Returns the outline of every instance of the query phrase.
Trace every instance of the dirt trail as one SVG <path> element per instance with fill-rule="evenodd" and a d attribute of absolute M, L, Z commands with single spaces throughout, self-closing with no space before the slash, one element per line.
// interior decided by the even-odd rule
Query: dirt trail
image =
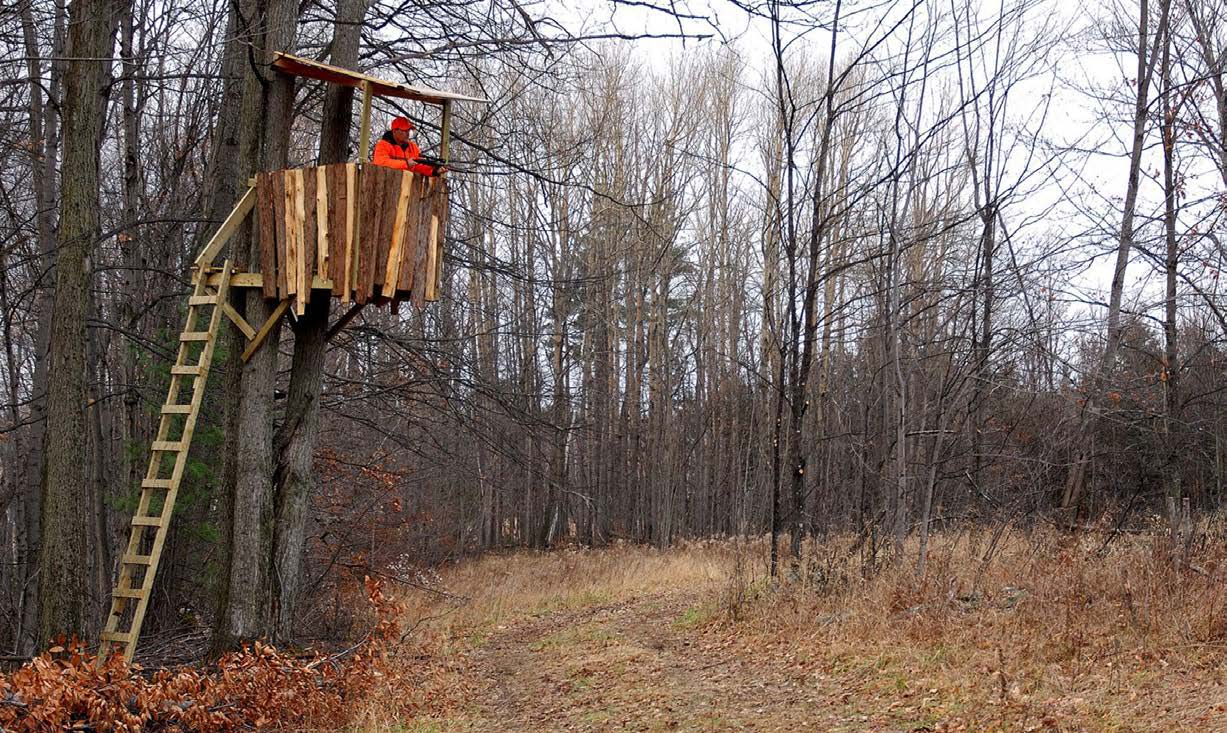
<path fill-rule="evenodd" d="M 465 665 L 478 690 L 465 724 L 444 730 L 489 731 L 702 731 L 875 730 L 867 726 L 847 727 L 831 706 L 831 690 L 822 688 L 825 683 L 813 676 L 790 674 L 785 667 L 755 661 L 738 645 L 722 643 L 720 636 L 695 631 L 700 599 L 694 594 L 664 592 L 617 603 L 549 613 L 508 623 L 466 654 Z"/>

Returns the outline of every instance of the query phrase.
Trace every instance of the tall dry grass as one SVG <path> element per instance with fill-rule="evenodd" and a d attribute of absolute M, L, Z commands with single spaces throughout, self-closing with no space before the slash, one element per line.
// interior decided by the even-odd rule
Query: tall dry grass
<path fill-rule="evenodd" d="M 626 601 L 640 595 L 670 589 L 714 591 L 728 582 L 740 556 L 747 554 L 743 546 L 730 542 L 709 541 L 689 543 L 667 550 L 622 544 L 598 550 L 571 548 L 550 552 L 521 552 L 489 555 L 443 568 L 426 587 L 407 596 L 407 617 L 415 620 L 417 635 L 440 634 L 453 637 L 521 616 Z"/>
<path fill-rule="evenodd" d="M 811 660 L 813 666 L 862 694 L 882 699 L 928 694 L 935 701 L 933 721 L 958 720 L 969 730 L 1005 729 L 1114 730 L 1227 730 L 1227 533 L 1221 525 L 1204 528 L 1188 557 L 1173 556 L 1166 534 L 1059 533 L 1055 531 L 1001 527 L 939 533 L 931 539 L 927 573 L 915 574 L 916 543 L 906 546 L 903 560 L 868 573 L 852 539 L 846 538 L 811 547 L 799 577 L 782 586 L 746 595 L 744 581 L 732 583 L 725 608 L 727 621 L 765 647 L 784 647 Z"/>
<path fill-rule="evenodd" d="M 639 547 L 493 555 L 444 568 L 425 587 L 406 595 L 406 664 L 425 664 L 435 676 L 426 697 L 450 690 L 460 705 L 470 682 L 457 652 L 480 645 L 514 620 L 562 611 L 629 602 L 651 594 L 683 594 L 698 612 L 674 629 L 679 633 L 708 633 L 736 639 L 745 656 L 818 680 L 849 711 L 872 711 L 910 704 L 920 730 L 1227 731 L 1227 526 L 1203 527 L 1189 557 L 1176 564 L 1163 532 L 1114 535 L 1104 531 L 1075 534 L 1006 525 L 939 532 L 931 538 L 925 575 L 915 573 L 915 542 L 898 561 L 870 563 L 855 537 L 805 543 L 805 561 L 776 584 L 766 579 L 766 541 L 704 541 L 663 551 Z M 387 730 L 376 707 L 359 730 Z M 440 709 L 439 699 L 431 698 L 422 707 Z"/>

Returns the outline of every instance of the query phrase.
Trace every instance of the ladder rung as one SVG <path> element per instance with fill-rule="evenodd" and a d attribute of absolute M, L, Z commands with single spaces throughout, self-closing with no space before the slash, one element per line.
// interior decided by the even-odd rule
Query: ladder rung
<path fill-rule="evenodd" d="M 151 479 L 147 478 L 142 480 L 141 484 L 142 488 L 161 489 L 171 489 L 171 479 Z"/>
<path fill-rule="evenodd" d="M 161 411 L 162 414 L 190 414 L 192 407 L 190 404 L 163 404 Z"/>
<path fill-rule="evenodd" d="M 151 450 L 155 452 L 178 452 L 183 449 L 183 445 L 181 442 L 173 441 L 153 441 L 151 445 Z"/>
<path fill-rule="evenodd" d="M 132 636 L 130 632 L 126 633 L 107 631 L 102 631 L 99 637 L 104 641 L 126 644 L 130 643 L 132 639 Z"/>
<path fill-rule="evenodd" d="M 170 372 L 173 375 L 177 375 L 196 376 L 200 374 L 202 369 L 199 365 L 175 365 L 171 367 Z"/>
<path fill-rule="evenodd" d="M 137 516 L 133 516 L 131 524 L 135 526 L 161 527 L 163 523 L 161 516 Z"/>
<path fill-rule="evenodd" d="M 147 566 L 152 564 L 152 555 L 143 555 L 125 554 L 122 559 L 122 564 L 137 565 L 145 565 Z"/>
<path fill-rule="evenodd" d="M 193 295 L 189 297 L 189 306 L 208 305 L 217 305 L 217 295 Z"/>
<path fill-rule="evenodd" d="M 121 588 L 114 588 L 112 595 L 115 598 L 142 599 L 147 597 L 147 592 L 141 589 Z"/>
<path fill-rule="evenodd" d="M 180 333 L 180 339 L 182 342 L 197 341 L 208 341 L 210 333 L 206 331 L 185 331 Z"/>

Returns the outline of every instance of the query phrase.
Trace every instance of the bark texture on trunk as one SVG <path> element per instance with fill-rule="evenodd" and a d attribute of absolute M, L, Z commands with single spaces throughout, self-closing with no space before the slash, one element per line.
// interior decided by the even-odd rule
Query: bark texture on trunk
<path fill-rule="evenodd" d="M 20 596 L 16 652 L 22 655 L 32 654 L 36 648 L 39 604 L 37 572 L 41 542 L 41 516 L 48 357 L 54 294 L 51 285 L 56 257 L 56 165 L 58 161 L 60 131 L 59 118 L 52 110 L 59 102 L 64 63 L 61 59 L 65 37 L 65 7 L 57 3 L 53 32 L 53 57 L 45 101 L 37 33 L 31 3 L 22 5 L 21 19 L 30 88 L 30 139 L 41 141 L 37 151 L 41 159 L 33 164 L 32 182 L 38 209 L 36 217 L 40 257 L 39 268 L 42 277 L 36 301 L 37 324 L 31 391 L 20 474 L 21 512 L 18 564 L 23 580 Z"/>
<path fill-rule="evenodd" d="M 242 5 L 233 5 L 227 19 L 226 45 L 222 65 L 225 80 L 206 178 L 208 185 L 203 198 L 203 218 L 214 224 L 221 223 L 237 201 L 240 188 L 246 182 L 240 174 L 241 151 L 247 146 L 248 158 L 243 164 L 243 173 L 254 170 L 255 130 L 241 124 L 254 121 L 258 113 L 258 100 L 246 98 L 245 91 L 248 81 L 246 73 L 247 48 L 239 34 L 240 14 L 247 18 L 254 4 L 249 0 Z M 235 484 L 237 437 L 237 401 L 241 368 L 240 355 L 246 343 L 236 328 L 222 328 L 218 352 L 225 357 L 214 361 L 222 396 L 224 433 L 220 487 L 216 510 L 220 520 L 223 570 L 216 589 L 215 619 L 221 619 L 228 601 L 231 558 L 228 550 L 232 533 L 232 499 L 229 492 Z M 230 254 L 238 268 L 245 269 L 248 263 L 246 231 L 241 230 L 232 241 Z M 214 228 L 206 225 L 198 232 L 193 252 L 201 251 Z M 235 307 L 245 307 L 240 300 Z M 225 650 L 219 646 L 212 651 Z"/>
<path fill-rule="evenodd" d="M 65 74 L 63 175 L 56 281 L 50 333 L 45 460 L 42 493 L 39 591 L 41 612 L 37 642 L 44 643 L 60 634 L 87 636 L 93 620 L 88 617 L 91 599 L 86 513 L 80 510 L 89 502 L 89 465 L 81 453 L 86 427 L 87 375 L 86 315 L 90 283 L 90 253 L 99 236 L 98 167 L 98 137 L 105 111 L 109 87 L 105 84 L 122 0 L 74 0 L 70 8 L 69 59 Z"/>
<path fill-rule="evenodd" d="M 309 302 L 305 314 L 292 323 L 295 342 L 285 419 L 276 435 L 277 468 L 274 478 L 274 507 L 272 575 L 272 592 L 274 634 L 277 641 L 292 639 L 295 607 L 300 584 L 307 512 L 311 494 L 316 487 L 313 466 L 313 456 L 319 429 L 319 403 L 327 344 L 326 337 L 331 296 L 319 291 Z"/>
<path fill-rule="evenodd" d="M 1171 23 L 1165 28 L 1160 77 L 1162 101 L 1163 171 L 1164 202 L 1165 266 L 1164 354 L 1160 379 L 1164 386 L 1164 416 L 1162 422 L 1165 455 L 1164 476 L 1164 488 L 1167 500 L 1173 506 L 1180 503 L 1183 493 L 1180 463 L 1182 454 L 1179 346 L 1176 299 L 1180 248 L 1176 230 L 1179 201 L 1175 153 L 1179 99 L 1174 102 L 1171 68 Z M 1176 516 L 1171 516 L 1170 520 L 1175 524 Z"/>
<path fill-rule="evenodd" d="M 228 573 L 213 641 L 214 653 L 233 648 L 243 641 L 271 636 L 272 625 L 269 613 L 271 548 L 273 544 L 273 473 L 276 464 L 273 445 L 273 404 L 280 326 L 274 328 L 263 345 L 239 371 L 235 391 L 226 397 L 234 406 L 227 425 L 227 447 L 234 461 L 223 470 L 228 506 Z M 267 49 L 257 71 L 247 73 L 238 170 L 243 180 L 257 169 L 274 170 L 286 167 L 294 87 L 293 78 L 270 70 L 273 49 L 294 49 L 299 5 L 289 0 L 256 0 L 246 18 L 251 19 L 259 48 Z M 249 322 L 260 324 L 268 318 L 273 308 L 257 289 L 248 289 L 243 313 Z M 236 250 L 245 250 L 239 259 L 254 263 L 259 257 L 251 251 L 259 242 L 247 235 L 236 242 Z M 238 369 L 233 359 L 228 366 Z"/>
<path fill-rule="evenodd" d="M 320 292 L 310 300 L 305 314 L 292 324 L 295 341 L 285 418 L 275 438 L 277 469 L 274 478 L 274 539 L 272 563 L 273 636 L 280 641 L 292 638 L 293 625 L 301 579 L 306 523 L 311 494 L 316 489 L 313 460 L 319 429 L 319 404 L 327 347 L 326 337 L 331 301 L 329 294 Z M 354 91 L 351 87 L 330 85 L 326 93 L 319 156 L 321 165 L 344 162 L 348 155 Z M 340 0 L 332 47 L 331 63 L 344 68 L 356 68 L 359 60 L 361 22 L 366 10 L 367 0 Z"/>

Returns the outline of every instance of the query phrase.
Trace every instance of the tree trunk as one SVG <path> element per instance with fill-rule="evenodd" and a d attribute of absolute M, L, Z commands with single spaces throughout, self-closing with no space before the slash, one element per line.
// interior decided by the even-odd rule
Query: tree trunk
<path fill-rule="evenodd" d="M 1179 255 L 1179 242 L 1176 231 L 1178 193 L 1176 179 L 1174 152 L 1177 110 L 1173 108 L 1171 69 L 1171 32 L 1170 24 L 1165 28 L 1160 77 L 1162 99 L 1163 177 L 1164 194 L 1165 274 L 1164 356 L 1162 362 L 1161 380 L 1164 386 L 1163 445 L 1166 454 L 1164 464 L 1164 488 L 1169 506 L 1180 506 L 1182 497 L 1182 478 L 1180 468 L 1180 376 L 1176 302 Z M 1175 527 L 1177 518 L 1173 515 L 1170 519 Z"/>
<path fill-rule="evenodd" d="M 53 57 L 47 96 L 44 101 L 39 50 L 31 3 L 22 4 L 21 19 L 30 85 L 30 138 L 38 143 L 37 154 L 40 159 L 32 162 L 32 182 L 37 208 L 36 220 L 40 255 L 38 265 L 40 280 L 36 298 L 37 327 L 34 348 L 34 360 L 23 462 L 20 471 L 22 511 L 18 561 L 23 580 L 18 612 L 17 653 L 25 655 L 32 654 L 38 643 L 35 632 L 38 625 L 39 602 L 37 577 L 41 539 L 41 520 L 48 357 L 53 306 L 52 278 L 57 255 L 55 223 L 56 195 L 56 173 L 59 150 L 59 116 L 52 111 L 59 103 L 64 62 L 61 58 L 65 39 L 66 8 L 62 0 L 57 2 L 54 25 Z"/>
<path fill-rule="evenodd" d="M 213 146 L 206 171 L 206 187 L 202 199 L 202 218 L 214 225 L 220 224 L 237 202 L 240 187 L 246 185 L 245 177 L 254 166 L 251 157 L 256 133 L 251 124 L 258 113 L 258 101 L 247 97 L 247 47 L 238 30 L 242 17 L 250 17 L 253 3 L 249 0 L 244 5 L 233 4 L 227 18 L 226 41 L 222 63 L 223 87 L 217 123 L 213 131 Z M 222 461 L 217 513 L 220 518 L 223 572 L 216 588 L 215 619 L 221 619 L 228 601 L 230 556 L 228 549 L 232 532 L 232 498 L 228 489 L 235 485 L 238 436 L 235 432 L 241 363 L 239 357 L 246 343 L 236 328 L 222 328 L 219 338 L 218 352 L 226 356 L 214 362 L 222 398 L 225 436 L 221 453 Z M 241 229 L 231 243 L 231 256 L 237 268 L 246 268 L 248 252 L 243 243 L 246 232 Z M 193 253 L 202 250 L 213 231 L 213 226 L 203 226 L 197 234 Z M 240 157 L 245 145 L 249 156 L 240 174 Z"/>
<path fill-rule="evenodd" d="M 263 346 L 240 368 L 236 393 L 227 398 L 235 406 L 228 428 L 227 448 L 232 449 L 233 469 L 224 470 L 229 513 L 229 569 L 213 645 L 213 653 L 237 646 L 241 641 L 270 636 L 272 629 L 268 600 L 270 596 L 270 549 L 273 545 L 273 475 L 276 464 L 273 441 L 273 403 L 280 325 L 274 327 Z M 292 119 L 293 77 L 271 72 L 272 51 L 294 48 L 298 5 L 288 0 L 257 0 L 248 17 L 265 32 L 254 44 L 266 50 L 258 71 L 248 71 L 238 167 L 241 181 L 258 169 L 277 170 L 286 167 L 289 135 Z M 247 289 L 243 313 L 249 322 L 262 325 L 274 309 L 257 289 Z M 250 235 L 236 241 L 236 249 L 244 249 L 243 263 L 258 261 L 257 242 Z M 239 368 L 232 358 L 229 368 Z"/>
<path fill-rule="evenodd" d="M 90 593 L 85 519 L 88 496 L 88 465 L 81 453 L 86 427 L 87 376 L 86 371 L 86 318 L 90 281 L 90 254 L 100 235 L 98 184 L 99 137 L 109 90 L 105 84 L 122 0 L 73 0 L 70 10 L 69 58 L 65 78 L 63 179 L 56 282 L 50 334 L 46 437 L 41 520 L 42 527 L 39 588 L 41 611 L 38 642 L 45 642 L 61 634 L 87 635 L 93 620 L 88 618 Z"/>
<path fill-rule="evenodd" d="M 1089 379 L 1077 443 L 1079 447 L 1066 479 L 1059 508 L 1069 513 L 1068 521 L 1071 525 L 1084 488 L 1091 457 L 1092 436 L 1096 427 L 1095 410 L 1102 402 L 1101 396 L 1120 347 L 1121 335 L 1120 319 L 1126 269 L 1134 242 L 1134 223 L 1148 115 L 1148 97 L 1160 40 L 1165 35 L 1169 20 L 1170 0 L 1161 0 L 1160 25 L 1152 40 L 1148 38 L 1149 0 L 1141 0 L 1137 52 L 1137 93 L 1134 109 L 1132 143 L 1126 191 L 1106 325 L 1106 342 L 1096 373 Z"/>
<path fill-rule="evenodd" d="M 315 488 L 313 465 L 314 451 L 318 436 L 320 394 L 326 354 L 330 294 L 321 292 L 312 296 L 304 315 L 292 324 L 295 341 L 285 418 L 276 436 L 277 470 L 274 479 L 274 543 L 272 563 L 274 637 L 281 642 L 292 638 L 296 598 L 300 584 L 306 520 L 310 496 Z M 354 89 L 330 84 L 326 94 L 319 157 L 320 165 L 344 162 L 348 153 Z M 360 32 L 367 0 L 342 0 L 339 5 L 332 47 L 331 63 L 342 68 L 356 68 L 359 60 Z"/>
<path fill-rule="evenodd" d="M 309 302 L 305 314 L 291 323 L 295 343 L 285 418 L 276 435 L 277 466 L 274 481 L 272 584 L 272 609 L 274 638 L 281 643 L 292 639 L 295 608 L 300 581 L 307 512 L 310 496 L 315 487 L 312 463 L 319 422 L 319 403 L 325 356 L 330 294 L 319 291 Z"/>

